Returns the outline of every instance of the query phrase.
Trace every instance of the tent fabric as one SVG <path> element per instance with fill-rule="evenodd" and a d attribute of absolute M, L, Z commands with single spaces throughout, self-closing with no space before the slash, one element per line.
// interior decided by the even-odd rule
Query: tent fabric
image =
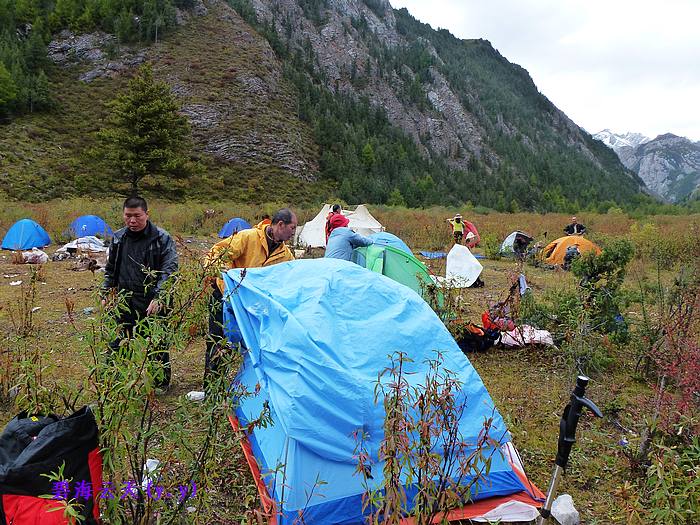
<path fill-rule="evenodd" d="M 515 255 L 515 246 L 516 240 L 519 236 L 527 245 L 534 239 L 532 237 L 525 233 L 521 231 L 514 231 L 506 237 L 501 246 L 500 251 L 501 255 Z"/>
<path fill-rule="evenodd" d="M 405 242 L 397 236 L 388 232 L 381 232 L 377 233 L 374 233 L 368 236 L 378 245 L 391 246 L 402 251 L 411 255 L 413 255 L 413 253 Z"/>
<path fill-rule="evenodd" d="M 234 415 L 243 428 L 259 417 L 263 408 L 269 410 L 270 425 L 252 427 L 248 434 L 249 444 L 277 513 L 276 522 L 282 525 L 294 523 L 302 510 L 306 524 L 364 524 L 362 506 L 363 480 L 356 474 L 356 442 L 351 435 L 359 429 L 365 432 L 364 448 L 376 459 L 383 439 L 384 406 L 382 400 L 374 401 L 374 389 L 378 374 L 390 365 L 387 354 L 398 348 L 407 352 L 411 361 L 404 364 L 407 382 L 418 386 L 425 379 L 427 359 L 434 359 L 436 349 L 442 353 L 445 368 L 454 371 L 461 386 L 457 403 L 467 402 L 458 424 L 462 440 L 474 444 L 486 418 L 493 418 L 490 436 L 501 445 L 492 450 L 489 476 L 472 498 L 479 500 L 491 497 L 535 493 L 507 455 L 500 452 L 511 438 L 480 378 L 435 313 L 415 292 L 389 279 L 346 261 L 331 259 L 296 260 L 264 268 L 234 269 L 224 274 L 228 298 L 224 304 L 225 325 L 236 318 L 248 350 L 231 391 L 258 393 L 238 396 Z M 379 461 L 373 466 L 369 489 L 376 490 L 383 482 L 383 465 Z M 438 442 L 434 450 L 443 450 Z"/>
<path fill-rule="evenodd" d="M 77 218 L 70 224 L 69 229 L 70 234 L 75 238 L 94 236 L 111 237 L 113 236 L 113 232 L 111 228 L 101 217 L 94 215 L 85 215 Z"/>
<path fill-rule="evenodd" d="M 324 204 L 319 213 L 310 221 L 297 230 L 296 240 L 300 244 L 309 247 L 326 247 L 325 226 L 327 217 L 331 210 L 331 204 Z M 353 210 L 342 209 L 342 214 L 348 218 L 350 222 L 348 226 L 354 231 L 364 236 L 368 236 L 374 233 L 382 232 L 384 229 L 380 222 L 373 217 L 365 205 L 359 205 Z"/>
<path fill-rule="evenodd" d="M 426 266 L 419 260 L 412 255 L 391 246 L 373 244 L 367 247 L 360 247 L 353 250 L 352 262 L 372 271 L 383 275 L 410 288 L 421 296 L 426 284 L 434 282 Z"/>
<path fill-rule="evenodd" d="M 483 267 L 472 254 L 466 246 L 455 244 L 447 255 L 446 270 L 446 281 L 452 286 L 459 288 L 469 287 L 473 284 L 483 271 Z"/>
<path fill-rule="evenodd" d="M 580 253 L 583 254 L 593 251 L 599 256 L 602 252 L 599 246 L 584 237 L 577 235 L 571 235 L 562 237 L 551 242 L 544 248 L 540 254 L 540 258 L 547 264 L 554 265 L 563 265 L 567 248 L 574 245 L 578 247 Z"/>
<path fill-rule="evenodd" d="M 34 248 L 41 248 L 50 244 L 51 240 L 47 232 L 37 223 L 30 219 L 21 219 L 12 225 L 5 235 L 1 244 L 2 249 L 17 250 L 28 250 Z"/>
<path fill-rule="evenodd" d="M 478 231 L 476 227 L 473 223 L 469 221 L 463 220 L 463 221 L 465 227 L 464 234 L 465 239 L 470 232 L 474 234 L 474 237 L 470 239 L 465 241 L 466 246 L 469 248 L 473 248 L 479 245 L 481 239 Z"/>
<path fill-rule="evenodd" d="M 234 234 L 242 230 L 251 228 L 251 226 L 248 222 L 241 218 L 233 218 L 228 221 L 224 225 L 218 233 L 218 237 L 223 239 L 229 237 Z"/>

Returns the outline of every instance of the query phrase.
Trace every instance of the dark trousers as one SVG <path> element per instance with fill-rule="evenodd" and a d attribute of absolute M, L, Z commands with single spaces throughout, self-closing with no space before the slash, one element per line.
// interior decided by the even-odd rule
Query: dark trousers
<path fill-rule="evenodd" d="M 224 334 L 223 321 L 223 297 L 221 292 L 215 283 L 209 301 L 208 336 L 206 342 L 204 384 L 206 390 L 213 374 L 219 374 L 222 360 L 222 354 L 225 350 L 226 343 Z"/>
<path fill-rule="evenodd" d="M 122 339 L 131 339 L 134 334 L 134 330 L 139 322 L 146 317 L 145 308 L 135 308 L 132 303 L 126 311 L 121 312 L 118 320 L 122 334 L 109 344 L 110 349 L 114 352 L 119 350 Z M 163 372 L 163 377 L 157 380 L 155 384 L 156 388 L 168 388 L 171 378 L 171 366 L 167 340 L 162 340 L 157 342 L 156 347 L 154 352 L 150 353 L 151 358 L 162 364 Z"/>

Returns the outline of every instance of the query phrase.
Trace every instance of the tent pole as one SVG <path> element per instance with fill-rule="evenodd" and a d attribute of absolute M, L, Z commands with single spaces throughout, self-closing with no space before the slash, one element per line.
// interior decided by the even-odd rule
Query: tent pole
<path fill-rule="evenodd" d="M 545 503 L 540 510 L 540 515 L 536 525 L 544 525 L 551 515 L 551 509 L 558 484 L 567 465 L 571 449 L 576 440 L 575 436 L 578 423 L 584 408 L 588 408 L 596 417 L 602 417 L 602 413 L 594 403 L 585 397 L 585 391 L 589 381 L 588 377 L 580 375 L 570 397 L 570 401 L 565 408 L 560 421 L 560 429 L 558 443 L 558 449 L 555 461 L 555 466 L 549 486 Z"/>

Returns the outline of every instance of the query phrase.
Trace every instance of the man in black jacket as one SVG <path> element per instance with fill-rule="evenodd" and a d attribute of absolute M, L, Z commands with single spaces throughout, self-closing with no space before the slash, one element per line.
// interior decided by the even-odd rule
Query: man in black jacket
<path fill-rule="evenodd" d="M 586 228 L 584 225 L 577 222 L 577 217 L 573 216 L 571 219 L 572 223 L 565 227 L 564 232 L 567 235 L 582 235 L 586 233 Z"/>
<path fill-rule="evenodd" d="M 120 312 L 119 322 L 128 337 L 132 336 L 134 329 L 141 319 L 161 313 L 164 307 L 161 295 L 162 288 L 165 282 L 178 268 L 178 257 L 173 239 L 167 232 L 150 222 L 147 204 L 143 198 L 136 196 L 127 198 L 123 205 L 123 216 L 125 227 L 115 232 L 110 247 L 105 272 L 102 304 L 106 305 L 108 292 L 124 293 L 126 308 Z M 154 354 L 163 365 L 164 376 L 156 386 L 165 390 L 169 385 L 171 372 L 169 352 L 165 349 Z M 114 351 L 120 346 L 120 338 L 110 344 Z"/>

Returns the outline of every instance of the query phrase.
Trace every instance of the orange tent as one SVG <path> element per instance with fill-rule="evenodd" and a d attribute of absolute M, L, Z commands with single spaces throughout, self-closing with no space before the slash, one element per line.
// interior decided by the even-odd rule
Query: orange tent
<path fill-rule="evenodd" d="M 584 254 L 590 251 L 594 251 L 596 255 L 600 255 L 602 251 L 596 244 L 581 236 L 577 235 L 570 235 L 554 240 L 547 245 L 540 254 L 540 258 L 546 263 L 552 265 L 563 265 L 564 259 L 568 247 L 573 245 L 577 246 L 580 253 Z"/>

